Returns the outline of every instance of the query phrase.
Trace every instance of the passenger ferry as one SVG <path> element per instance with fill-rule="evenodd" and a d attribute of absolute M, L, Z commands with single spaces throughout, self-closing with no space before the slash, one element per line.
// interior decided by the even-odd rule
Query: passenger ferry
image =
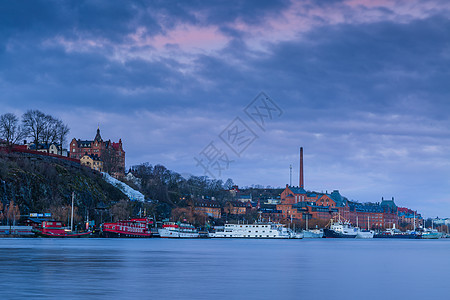
<path fill-rule="evenodd" d="M 158 230 L 160 237 L 165 238 L 197 238 L 199 237 L 199 233 L 198 231 L 193 225 L 185 223 L 167 222 L 165 222 L 162 228 L 158 229 Z"/>
<path fill-rule="evenodd" d="M 303 238 L 303 234 L 296 233 L 288 228 L 281 224 L 269 223 L 264 223 L 262 224 L 225 224 L 222 230 L 219 230 L 213 233 L 209 233 L 209 237 L 214 238 L 249 238 L 272 239 L 284 239 Z"/>
<path fill-rule="evenodd" d="M 153 233 L 152 232 L 153 220 L 146 218 L 135 218 L 128 220 L 121 220 L 117 222 L 113 223 L 104 223 L 101 228 L 101 234 L 103 237 L 112 238 L 120 237 L 127 238 L 148 238 L 152 237 Z"/>

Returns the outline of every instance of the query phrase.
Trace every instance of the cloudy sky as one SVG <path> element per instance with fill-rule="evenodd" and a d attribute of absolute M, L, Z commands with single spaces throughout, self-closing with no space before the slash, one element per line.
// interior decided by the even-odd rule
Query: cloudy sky
<path fill-rule="evenodd" d="M 124 141 L 127 166 L 146 162 L 163 165 L 178 172 L 198 175 L 209 174 L 225 180 L 230 177 L 239 185 L 283 186 L 289 182 L 289 165 L 293 164 L 293 182 L 298 183 L 298 150 L 303 145 L 305 153 L 305 185 L 307 189 L 326 192 L 337 189 L 348 198 L 364 202 L 394 197 L 397 204 L 419 210 L 426 216 L 450 217 L 450 5 L 448 1 L 398 1 L 372 0 L 324 1 L 149 1 L 148 5 L 140 1 L 11 1 L 0 1 L 0 113 L 11 112 L 20 115 L 28 109 L 38 109 L 63 119 L 71 128 L 70 138 L 93 139 L 99 124 L 104 139 Z"/>

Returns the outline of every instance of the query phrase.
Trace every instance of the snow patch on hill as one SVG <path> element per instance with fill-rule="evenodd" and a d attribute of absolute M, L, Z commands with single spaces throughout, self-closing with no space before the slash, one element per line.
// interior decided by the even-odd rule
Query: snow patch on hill
<path fill-rule="evenodd" d="M 145 197 L 143 194 L 124 183 L 116 179 L 108 174 L 102 171 L 103 177 L 107 182 L 120 189 L 130 200 L 135 201 L 139 201 L 143 202 L 145 201 Z"/>

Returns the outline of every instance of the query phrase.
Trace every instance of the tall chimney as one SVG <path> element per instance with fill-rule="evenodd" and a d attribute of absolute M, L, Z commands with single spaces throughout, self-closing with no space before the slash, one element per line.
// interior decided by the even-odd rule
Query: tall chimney
<path fill-rule="evenodd" d="M 300 188 L 304 188 L 304 184 L 303 169 L 303 149 L 304 148 L 300 147 L 300 163 L 299 180 L 299 186 Z"/>

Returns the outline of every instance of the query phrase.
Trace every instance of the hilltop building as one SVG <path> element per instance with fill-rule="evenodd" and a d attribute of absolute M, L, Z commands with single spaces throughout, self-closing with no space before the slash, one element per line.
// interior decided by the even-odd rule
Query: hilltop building
<path fill-rule="evenodd" d="M 33 143 L 28 143 L 27 145 L 26 140 L 24 144 L 25 144 L 28 150 L 34 150 L 39 152 L 43 152 L 52 154 L 59 155 L 67 157 L 68 155 L 67 149 L 62 148 L 61 144 L 53 143 L 48 143 L 50 144 L 44 143 L 39 143 L 37 146 Z"/>
<path fill-rule="evenodd" d="M 81 165 L 84 165 L 89 167 L 100 172 L 103 172 L 103 162 L 97 154 L 95 155 L 85 154 L 85 155 L 81 157 L 80 161 Z"/>
<path fill-rule="evenodd" d="M 87 140 L 73 139 L 70 143 L 70 157 L 81 160 L 82 158 L 86 165 L 94 169 L 99 168 L 100 164 L 102 170 L 117 178 L 125 176 L 125 150 L 124 152 L 121 139 L 119 139 L 118 143 L 103 140 L 100 133 L 100 129 L 98 128 L 94 140 Z"/>

